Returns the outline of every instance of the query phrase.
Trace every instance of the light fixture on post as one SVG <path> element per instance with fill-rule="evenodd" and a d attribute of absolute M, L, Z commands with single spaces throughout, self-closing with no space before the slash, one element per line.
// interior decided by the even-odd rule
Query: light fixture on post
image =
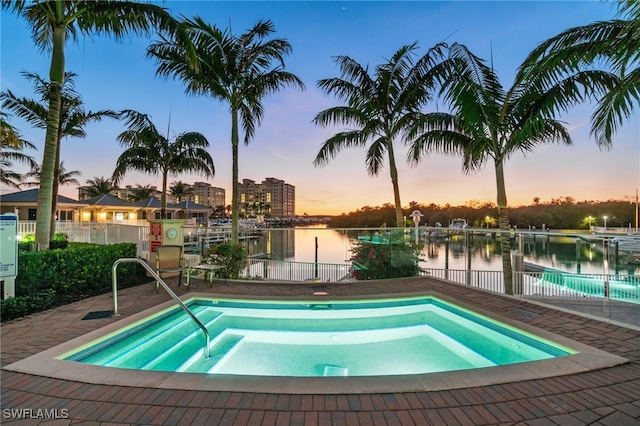
<path fill-rule="evenodd" d="M 604 222 L 604 231 L 606 234 L 607 228 L 607 216 L 605 216 L 607 215 L 603 216 Z"/>
<path fill-rule="evenodd" d="M 414 210 L 409 216 L 412 218 L 415 226 L 415 244 L 417 245 L 419 241 L 419 226 L 420 218 L 425 215 L 423 215 L 419 210 Z"/>
<path fill-rule="evenodd" d="M 640 212 L 639 208 L 639 204 L 638 189 L 636 189 L 635 204 L 635 231 L 637 234 L 639 230 L 638 225 L 639 227 L 639 216 Z"/>

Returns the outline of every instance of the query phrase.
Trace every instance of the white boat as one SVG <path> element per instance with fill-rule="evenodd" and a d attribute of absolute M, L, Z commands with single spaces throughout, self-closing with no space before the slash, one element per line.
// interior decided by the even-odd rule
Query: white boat
<path fill-rule="evenodd" d="M 448 227 L 449 229 L 458 230 L 462 230 L 468 228 L 469 226 L 466 220 L 467 219 L 458 218 L 454 218 L 451 222 Z"/>
<path fill-rule="evenodd" d="M 610 246 L 614 247 L 617 245 L 618 250 L 625 251 L 640 252 L 640 236 L 622 236 L 618 237 L 615 237 L 610 240 Z"/>

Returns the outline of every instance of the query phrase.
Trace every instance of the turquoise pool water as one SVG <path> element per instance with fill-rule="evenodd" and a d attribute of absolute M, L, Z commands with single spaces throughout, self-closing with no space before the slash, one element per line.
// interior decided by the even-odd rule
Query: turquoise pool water
<path fill-rule="evenodd" d="M 336 376 L 374 376 L 418 374 L 504 365 L 570 355 L 574 352 L 557 344 L 434 297 L 421 297 L 370 301 L 294 302 L 193 298 L 186 303 L 211 334 L 211 357 L 206 359 L 203 354 L 204 334 L 179 307 L 168 309 L 61 356 L 65 360 L 118 368 L 232 375 L 307 377 Z"/>

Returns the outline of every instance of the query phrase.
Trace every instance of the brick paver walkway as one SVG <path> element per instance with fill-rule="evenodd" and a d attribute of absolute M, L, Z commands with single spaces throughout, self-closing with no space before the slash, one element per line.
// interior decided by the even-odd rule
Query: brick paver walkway
<path fill-rule="evenodd" d="M 427 278 L 416 278 L 395 281 L 336 284 L 323 284 L 330 295 L 352 295 L 418 292 L 433 290 L 456 299 L 627 358 L 630 362 L 614 367 L 574 375 L 447 391 L 335 395 L 299 395 L 241 392 L 213 392 L 96 385 L 35 376 L 1 370 L 2 424 L 99 425 L 133 424 L 152 425 L 469 425 L 494 424 L 559 425 L 640 425 L 640 331 L 598 321 L 513 299 Z M 1 362 L 4 366 L 113 322 L 112 318 L 81 320 L 88 312 L 112 309 L 111 295 L 102 295 L 1 325 Z M 248 282 L 215 285 L 211 291 L 203 284 L 196 290 L 227 294 L 292 296 L 312 294 L 314 283 L 274 284 Z M 121 291 L 119 297 L 119 311 L 125 317 L 170 299 L 166 293 L 154 294 L 151 284 Z M 15 416 L 46 417 L 45 413 L 57 415 L 56 421 L 39 418 L 17 420 Z M 185 294 L 187 289 L 180 287 L 176 293 Z M 523 311 L 536 315 L 522 315 Z"/>

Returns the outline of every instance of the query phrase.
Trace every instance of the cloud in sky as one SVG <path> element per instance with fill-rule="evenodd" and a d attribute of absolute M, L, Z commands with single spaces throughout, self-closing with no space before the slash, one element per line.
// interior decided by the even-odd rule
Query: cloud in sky
<path fill-rule="evenodd" d="M 260 181 L 268 176 L 282 179 L 296 187 L 297 212 L 334 214 L 394 202 L 387 165 L 376 178 L 368 175 L 364 163 L 365 149 L 346 149 L 324 167 L 315 167 L 312 163 L 323 142 L 340 128 L 320 128 L 312 124 L 313 117 L 322 110 L 335 105 L 335 100 L 323 95 L 315 86 L 317 80 L 340 75 L 332 57 L 345 54 L 372 68 L 389 58 L 400 46 L 418 41 L 422 53 L 441 40 L 463 42 L 476 54 L 493 62 L 504 86 L 509 86 L 522 59 L 540 42 L 570 27 L 614 18 L 610 3 L 592 2 L 475 2 L 449 1 L 395 2 L 359 1 L 354 2 L 320 1 L 253 2 L 169 1 L 160 3 L 175 14 L 190 17 L 198 14 L 211 23 L 240 34 L 260 19 L 272 19 L 279 37 L 288 38 L 295 51 L 286 59 L 287 69 L 300 77 L 308 87 L 304 93 L 291 88 L 265 99 L 264 121 L 249 146 L 240 146 L 240 177 Z M 88 109 L 134 109 L 150 115 L 159 129 L 167 128 L 171 113 L 171 135 L 191 130 L 202 132 L 210 141 L 217 174 L 207 182 L 227 190 L 227 204 L 231 197 L 230 115 L 226 104 L 203 97 L 186 96 L 182 82 L 155 77 L 155 63 L 144 55 L 149 39 L 135 37 L 121 42 L 95 36 L 67 46 L 67 70 L 78 72 L 77 87 Z M 545 200 L 569 194 L 579 200 L 619 198 L 633 193 L 640 184 L 640 117 L 638 113 L 623 126 L 611 151 L 599 151 L 589 133 L 590 106 L 582 106 L 563 117 L 574 138 L 574 146 L 541 145 L 525 157 L 517 154 L 506 164 L 507 194 L 511 205 L 529 204 L 535 196 Z M 468 200 L 495 201 L 495 180 L 491 163 L 477 174 L 463 175 L 460 159 L 431 154 L 415 167 L 404 164 L 405 150 L 397 143 L 399 178 L 403 206 L 411 202 L 461 204 Z M 19 73 L 24 70 L 47 76 L 50 58 L 34 48 L 26 22 L 3 11 L 1 34 L 1 90 L 11 89 L 17 96 L 33 96 L 32 88 Z M 86 140 L 63 140 L 62 157 L 68 170 L 81 170 L 81 181 L 101 176 L 109 177 L 122 150 L 114 140 L 124 129 L 122 123 L 106 121 L 88 127 Z M 44 133 L 33 129 L 15 117 L 10 122 L 41 150 L 32 154 L 40 162 Z M 127 172 L 123 184 L 160 185 L 159 177 Z M 204 180 L 198 176 L 184 175 L 170 178 L 187 182 Z M 63 188 L 62 194 L 76 198 L 75 188 Z"/>

